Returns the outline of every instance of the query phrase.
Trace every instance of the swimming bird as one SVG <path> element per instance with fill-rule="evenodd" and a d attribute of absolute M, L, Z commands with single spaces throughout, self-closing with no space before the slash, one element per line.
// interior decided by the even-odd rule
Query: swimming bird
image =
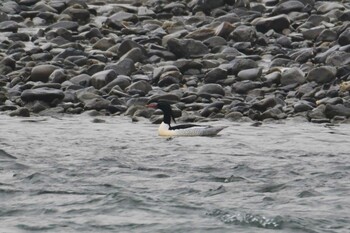
<path fill-rule="evenodd" d="M 156 103 L 151 103 L 146 106 L 152 108 L 158 109 L 162 110 L 164 115 L 163 120 L 158 129 L 159 136 L 214 136 L 218 134 L 222 130 L 228 126 L 218 126 L 202 125 L 190 124 L 186 124 L 171 126 L 171 119 L 176 123 L 170 104 L 166 102 L 154 102 Z"/>

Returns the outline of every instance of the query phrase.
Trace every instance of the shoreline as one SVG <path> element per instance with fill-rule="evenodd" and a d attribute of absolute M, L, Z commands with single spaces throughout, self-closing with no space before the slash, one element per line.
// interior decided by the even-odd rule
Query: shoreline
<path fill-rule="evenodd" d="M 11 116 L 25 116 L 71 114 L 122 115 L 129 116 L 136 121 L 138 117 L 144 117 L 155 123 L 160 121 L 160 113 L 144 107 L 150 101 L 165 100 L 172 103 L 180 122 L 196 122 L 221 119 L 237 122 L 247 121 L 260 122 L 293 118 L 302 118 L 314 123 L 349 123 L 350 109 L 350 3 L 334 1 L 289 1 L 280 3 L 273 1 L 196 1 L 164 2 L 138 1 L 133 4 L 123 1 L 116 4 L 102 4 L 98 1 L 68 1 L 51 2 L 37 1 L 28 1 L 5 3 L 0 7 L 0 40 L 2 44 L 0 51 L 0 111 Z"/>

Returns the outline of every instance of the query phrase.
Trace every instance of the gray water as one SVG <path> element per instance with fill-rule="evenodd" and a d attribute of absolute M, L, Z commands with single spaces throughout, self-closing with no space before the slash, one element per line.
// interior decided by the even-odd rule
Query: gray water
<path fill-rule="evenodd" d="M 136 123 L 125 117 L 103 117 L 101 123 L 93 123 L 93 118 L 82 116 L 70 116 L 59 118 L 11 118 L 0 114 L 0 233 L 26 232 L 220 232 L 350 232 L 350 124 L 330 126 L 292 121 L 268 123 L 255 127 L 248 123 L 234 123 L 227 121 L 218 121 L 211 124 L 230 126 L 215 137 L 201 137 L 165 139 L 157 136 L 157 126 L 144 119 Z"/>

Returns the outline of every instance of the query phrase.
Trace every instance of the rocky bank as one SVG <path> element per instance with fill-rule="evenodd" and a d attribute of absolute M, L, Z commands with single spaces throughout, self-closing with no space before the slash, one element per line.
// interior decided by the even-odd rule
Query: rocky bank
<path fill-rule="evenodd" d="M 157 100 L 164 100 L 174 103 L 174 110 L 180 120 L 189 122 L 224 118 L 234 121 L 252 120 L 257 121 L 298 117 L 313 122 L 349 122 L 350 112 L 350 1 L 282 0 L 191 0 L 140 0 L 136 1 L 62 0 L 24 0 L 8 1 L 4 0 L 0 7 L 0 111 L 13 116 L 72 114 L 118 115 L 123 114 L 133 117 L 146 117 L 157 123 L 160 119 L 159 112 L 145 108 L 146 103 Z"/>

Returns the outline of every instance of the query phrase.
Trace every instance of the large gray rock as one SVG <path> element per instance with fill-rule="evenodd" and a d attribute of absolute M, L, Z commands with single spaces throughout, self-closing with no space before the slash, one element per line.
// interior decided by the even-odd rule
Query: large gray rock
<path fill-rule="evenodd" d="M 350 43 L 350 27 L 346 29 L 339 35 L 338 42 L 341 46 L 349 45 Z"/>
<path fill-rule="evenodd" d="M 21 99 L 26 102 L 29 102 L 37 100 L 41 100 L 49 103 L 56 99 L 61 100 L 64 98 L 64 94 L 62 90 L 50 88 L 38 88 L 34 89 L 30 89 L 24 90 L 21 94 Z"/>
<path fill-rule="evenodd" d="M 293 0 L 291 1 L 285 1 L 279 4 L 273 9 L 272 14 L 274 15 L 287 14 L 291 12 L 299 12 L 305 7 L 303 3 L 299 1 Z"/>
<path fill-rule="evenodd" d="M 217 84 L 206 84 L 202 86 L 201 86 L 199 90 L 198 91 L 198 95 L 201 96 L 212 96 L 210 95 L 219 96 L 225 96 L 225 92 L 221 85 Z"/>
<path fill-rule="evenodd" d="M 139 93 L 145 95 L 152 90 L 152 86 L 147 82 L 142 80 L 131 84 L 131 85 L 126 88 L 126 91 L 130 92 L 134 92 Z"/>
<path fill-rule="evenodd" d="M 345 106 L 346 105 L 340 104 L 335 105 L 327 104 L 325 108 L 325 114 L 328 118 L 332 118 L 336 116 L 341 116 L 350 117 L 350 108 Z"/>
<path fill-rule="evenodd" d="M 48 82 L 49 80 L 50 75 L 57 69 L 59 69 L 59 67 L 53 65 L 47 64 L 43 64 L 45 65 L 40 65 L 33 67 L 29 80 L 31 81 L 35 81 Z"/>
<path fill-rule="evenodd" d="M 308 73 L 307 78 L 308 81 L 314 81 L 321 84 L 327 83 L 332 81 L 335 79 L 337 71 L 336 67 L 330 66 L 320 66 L 322 67 L 317 67 L 313 69 Z"/>
<path fill-rule="evenodd" d="M 281 85 L 284 86 L 292 84 L 303 84 L 306 80 L 305 74 L 304 73 L 301 69 L 296 67 L 292 67 L 292 68 L 284 70 L 281 74 Z"/>
<path fill-rule="evenodd" d="M 285 29 L 289 28 L 290 24 L 290 20 L 288 16 L 284 14 L 280 15 L 274 16 L 273 17 L 263 18 L 259 18 L 252 21 L 252 24 L 256 26 L 257 31 L 264 33 L 272 29 L 277 32 L 281 32 Z"/>
<path fill-rule="evenodd" d="M 201 42 L 196 40 L 190 39 L 178 39 L 172 38 L 167 41 L 167 45 L 170 51 L 175 54 L 178 58 L 193 58 L 201 56 L 207 54 L 209 51 L 208 47 Z"/>
<path fill-rule="evenodd" d="M 101 71 L 95 74 L 91 77 L 91 85 L 97 89 L 99 89 L 103 87 L 107 84 L 112 81 L 117 77 L 117 73 L 114 70 L 110 69 L 108 70 Z"/>
<path fill-rule="evenodd" d="M 209 72 L 205 74 L 204 81 L 206 83 L 215 83 L 220 80 L 223 80 L 227 78 L 227 71 L 223 69 L 219 68 L 215 68 L 209 71 Z"/>
<path fill-rule="evenodd" d="M 75 76 L 70 79 L 69 81 L 73 83 L 74 84 L 84 87 L 86 87 L 90 86 L 91 82 L 91 76 L 87 74 L 82 74 Z"/>

